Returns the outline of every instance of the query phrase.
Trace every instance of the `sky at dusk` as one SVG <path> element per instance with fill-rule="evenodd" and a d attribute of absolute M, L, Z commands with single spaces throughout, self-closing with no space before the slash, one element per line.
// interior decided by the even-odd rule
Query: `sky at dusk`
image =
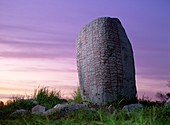
<path fill-rule="evenodd" d="M 62 0 L 0 0 L 0 99 L 10 97 L 17 94 L 30 95 L 39 86 L 47 86 L 56 89 L 60 89 L 64 95 L 69 96 L 72 91 L 79 85 L 76 64 L 75 41 L 80 30 L 80 29 L 93 20 L 99 17 L 115 17 L 119 18 L 124 28 L 133 47 L 136 71 L 136 82 L 139 98 L 143 95 L 148 96 L 154 99 L 157 91 L 168 92 L 170 89 L 166 85 L 170 79 L 170 0 L 144 0 L 140 1 L 130 0 L 131 1 L 123 0 Z"/>

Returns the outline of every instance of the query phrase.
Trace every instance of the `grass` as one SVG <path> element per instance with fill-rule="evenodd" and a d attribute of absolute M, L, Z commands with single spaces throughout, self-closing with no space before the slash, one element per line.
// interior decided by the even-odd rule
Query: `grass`
<path fill-rule="evenodd" d="M 53 107 L 57 104 L 59 104 L 67 102 L 67 100 L 61 98 L 61 96 L 60 91 L 56 91 L 52 90 L 54 91 L 48 91 L 50 90 L 46 87 L 41 88 L 36 90 L 35 89 L 34 96 L 33 98 L 40 104 L 38 105 L 41 105 L 47 108 L 48 109 L 52 108 Z"/>
<path fill-rule="evenodd" d="M 81 97 L 80 90 L 79 86 L 75 92 L 74 90 L 73 97 L 73 102 L 78 103 L 83 103 L 83 101 Z"/>
<path fill-rule="evenodd" d="M 117 107 L 111 112 L 107 111 L 106 108 L 108 107 L 97 108 L 96 110 L 92 110 L 88 111 L 82 109 L 69 113 L 62 117 L 60 117 L 57 113 L 50 116 L 44 116 L 28 114 L 28 115 L 15 118 L 10 117 L 10 114 L 17 109 L 30 109 L 35 105 L 32 101 L 28 100 L 20 99 L 16 99 L 16 100 L 0 109 L 0 125 L 169 125 L 170 121 L 170 107 L 166 107 L 162 104 L 157 102 L 152 102 L 149 100 L 145 100 L 143 99 L 138 101 L 141 103 L 146 107 L 132 112 L 128 112 L 121 110 L 122 109 Z M 51 91 L 50 92 L 48 88 L 42 88 L 35 91 L 33 99 L 39 102 L 40 105 L 43 105 L 48 107 L 49 108 L 53 107 L 55 104 L 67 102 L 67 100 L 62 99 L 60 95 L 60 92 Z M 80 90 L 78 89 L 74 94 L 72 102 L 75 102 L 82 103 L 81 97 L 80 94 Z"/>

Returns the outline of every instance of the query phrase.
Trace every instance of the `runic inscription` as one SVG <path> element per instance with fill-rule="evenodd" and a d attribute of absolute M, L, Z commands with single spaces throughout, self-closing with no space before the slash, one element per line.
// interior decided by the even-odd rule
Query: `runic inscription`
<path fill-rule="evenodd" d="M 93 104 L 103 105 L 109 102 L 114 101 L 121 97 L 129 100 L 133 100 L 136 96 L 135 73 L 133 54 L 132 47 L 120 22 L 119 19 L 115 18 L 103 17 L 104 18 L 99 18 L 93 21 L 84 27 L 80 32 L 77 39 L 76 44 L 77 66 L 81 93 L 83 100 L 92 102 Z"/>

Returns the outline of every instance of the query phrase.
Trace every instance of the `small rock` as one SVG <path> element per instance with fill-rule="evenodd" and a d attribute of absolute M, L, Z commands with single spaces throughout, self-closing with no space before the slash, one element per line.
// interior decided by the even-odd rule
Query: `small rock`
<path fill-rule="evenodd" d="M 36 106 L 32 108 L 32 114 L 43 114 L 45 111 L 45 107 L 40 105 L 36 105 Z"/>
<path fill-rule="evenodd" d="M 42 114 L 44 115 L 51 115 L 57 112 L 58 110 L 54 108 L 50 109 L 49 109 Z"/>
<path fill-rule="evenodd" d="M 122 109 L 122 110 L 127 111 L 132 111 L 143 108 L 143 105 L 141 104 L 131 104 L 129 105 L 125 105 Z"/>
<path fill-rule="evenodd" d="M 34 105 L 38 105 L 38 102 L 35 100 L 30 100 Z"/>
<path fill-rule="evenodd" d="M 71 104 L 65 103 L 67 104 L 59 104 L 55 106 L 54 107 L 54 108 L 59 110 L 60 111 L 65 109 L 66 111 L 69 110 L 67 111 L 72 111 L 83 108 L 83 109 L 88 110 L 89 110 L 89 109 L 88 105 L 84 104 L 73 104 L 75 103 Z"/>
<path fill-rule="evenodd" d="M 67 113 L 72 112 L 76 110 L 81 109 L 90 110 L 90 109 L 87 105 L 83 104 L 70 104 L 67 103 L 63 104 L 58 104 L 51 109 L 50 109 L 43 113 L 45 115 L 50 115 L 56 112 L 59 112 L 60 116 L 63 116 Z"/>
<path fill-rule="evenodd" d="M 24 109 L 20 109 L 18 110 L 17 110 L 10 115 L 12 117 L 17 117 L 26 115 L 30 112 L 29 111 Z"/>
<path fill-rule="evenodd" d="M 55 109 L 60 109 L 65 107 L 69 105 L 68 103 L 63 103 L 65 104 L 58 104 L 53 107 Z"/>
<path fill-rule="evenodd" d="M 170 98 L 165 102 L 164 106 L 165 104 L 165 107 L 170 107 Z"/>
<path fill-rule="evenodd" d="M 170 103 L 170 97 L 166 102 L 166 103 Z"/>

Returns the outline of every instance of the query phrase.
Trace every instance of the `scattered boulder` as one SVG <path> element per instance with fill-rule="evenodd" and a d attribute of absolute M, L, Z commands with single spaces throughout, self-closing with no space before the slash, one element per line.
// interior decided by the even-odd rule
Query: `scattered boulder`
<path fill-rule="evenodd" d="M 28 115 L 29 111 L 24 109 L 20 109 L 18 110 L 17 110 L 10 115 L 12 117 L 18 117 L 26 115 Z"/>
<path fill-rule="evenodd" d="M 126 111 L 130 111 L 128 112 L 132 111 L 143 108 L 143 105 L 141 104 L 131 104 L 129 105 L 125 105 L 122 109 L 122 110 Z"/>
<path fill-rule="evenodd" d="M 164 106 L 165 104 L 165 107 L 170 107 L 170 98 L 165 102 Z"/>
<path fill-rule="evenodd" d="M 43 113 L 45 115 L 50 115 L 56 112 L 57 112 L 61 115 L 59 116 L 63 116 L 67 113 L 72 112 L 76 110 L 81 109 L 89 110 L 91 109 L 87 106 L 89 105 L 83 104 L 70 104 L 67 103 L 63 104 L 58 104 L 51 109 L 50 109 Z"/>
<path fill-rule="evenodd" d="M 45 107 L 40 105 L 37 105 L 33 107 L 31 111 L 32 111 L 32 114 L 43 114 L 45 111 Z"/>
<path fill-rule="evenodd" d="M 166 103 L 170 103 L 170 97 L 166 102 Z"/>
<path fill-rule="evenodd" d="M 49 109 L 47 111 L 43 112 L 43 115 L 49 115 L 47 116 L 52 115 L 58 112 L 59 113 L 57 109 L 53 108 Z"/>
<path fill-rule="evenodd" d="M 33 104 L 34 105 L 38 105 L 38 102 L 35 100 L 30 100 Z"/>

